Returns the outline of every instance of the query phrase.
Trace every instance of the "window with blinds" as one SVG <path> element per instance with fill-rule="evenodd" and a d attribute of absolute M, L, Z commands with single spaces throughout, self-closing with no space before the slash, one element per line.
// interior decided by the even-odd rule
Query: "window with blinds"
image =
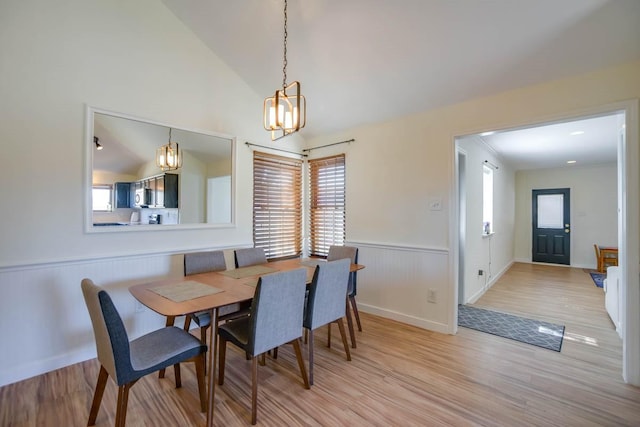
<path fill-rule="evenodd" d="M 309 212 L 310 216 L 309 225 L 310 229 L 309 252 L 311 256 L 327 256 L 330 245 L 344 245 L 345 235 L 345 193 L 346 189 L 345 178 L 345 155 L 341 155 L 318 159 L 309 160 L 310 207 Z"/>
<path fill-rule="evenodd" d="M 301 255 L 302 248 L 302 161 L 300 160 L 258 152 L 254 152 L 254 163 L 253 228 L 254 246 L 263 248 L 268 259 Z"/>

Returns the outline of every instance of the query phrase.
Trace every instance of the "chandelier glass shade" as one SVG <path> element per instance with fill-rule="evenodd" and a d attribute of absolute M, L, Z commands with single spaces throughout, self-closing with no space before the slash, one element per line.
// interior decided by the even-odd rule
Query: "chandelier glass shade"
<path fill-rule="evenodd" d="M 295 81 L 282 89 L 276 90 L 274 96 L 264 99 L 264 129 L 271 131 L 271 139 L 274 140 L 278 139 L 298 131 L 306 125 L 306 99 L 300 92 L 300 83 Z"/>
<path fill-rule="evenodd" d="M 167 144 L 163 145 L 156 150 L 156 165 L 163 171 L 169 171 L 179 169 L 182 165 L 182 153 L 177 142 L 171 142 L 171 127 L 169 130 L 169 140 Z"/>

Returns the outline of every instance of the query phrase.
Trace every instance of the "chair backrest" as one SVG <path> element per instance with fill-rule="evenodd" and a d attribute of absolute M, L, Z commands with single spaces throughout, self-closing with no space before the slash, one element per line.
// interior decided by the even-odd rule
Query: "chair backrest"
<path fill-rule="evenodd" d="M 327 261 L 333 261 L 345 258 L 349 258 L 352 263 L 356 264 L 358 260 L 358 248 L 350 246 L 330 246 L 327 257 Z"/>
<path fill-rule="evenodd" d="M 302 333 L 304 302 L 306 287 L 306 268 L 293 270 L 265 275 L 259 279 L 252 303 L 250 319 L 251 323 L 247 348 L 248 352 L 252 357 L 301 337 Z"/>
<path fill-rule="evenodd" d="M 120 315 L 107 292 L 97 286 L 89 279 L 84 278 L 81 282 L 81 286 L 87 308 L 89 312 L 93 327 L 97 350 L 97 359 L 119 386 L 129 382 L 132 371 L 129 342 L 128 336 Z"/>
<path fill-rule="evenodd" d="M 241 249 L 235 249 L 235 264 L 237 268 L 255 265 L 267 263 L 266 255 L 263 248 L 245 248 Z"/>
<path fill-rule="evenodd" d="M 184 276 L 208 272 L 226 270 L 226 265 L 224 252 L 219 250 L 217 251 L 212 251 L 189 253 L 184 254 Z"/>
<path fill-rule="evenodd" d="M 331 261 L 317 266 L 314 275 L 309 291 L 304 321 L 303 326 L 312 330 L 344 317 L 346 305 L 345 302 L 349 277 L 350 259 L 339 259 L 341 260 Z"/>
<path fill-rule="evenodd" d="M 596 257 L 596 260 L 599 260 L 600 257 L 599 248 L 597 244 L 594 244 L 594 248 Z"/>
<path fill-rule="evenodd" d="M 350 246 L 330 246 L 327 257 L 327 261 L 333 261 L 345 258 L 349 258 L 351 261 L 351 263 L 358 264 L 358 248 Z M 357 276 L 356 272 L 353 272 L 349 275 L 348 292 L 349 295 L 355 295 L 357 287 L 356 284 Z"/>

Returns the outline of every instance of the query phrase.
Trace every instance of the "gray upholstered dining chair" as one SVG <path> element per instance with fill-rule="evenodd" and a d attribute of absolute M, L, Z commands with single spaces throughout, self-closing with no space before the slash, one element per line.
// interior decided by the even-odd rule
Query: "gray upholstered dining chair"
<path fill-rule="evenodd" d="M 131 387 L 142 377 L 171 365 L 176 368 L 176 388 L 181 387 L 179 371 L 179 362 L 195 361 L 201 408 L 202 412 L 206 411 L 207 406 L 204 376 L 206 345 L 201 344 L 197 338 L 177 327 L 166 327 L 152 332 L 130 341 L 121 318 L 108 293 L 89 279 L 83 279 L 81 283 L 82 292 L 91 318 L 97 350 L 97 358 L 101 365 L 90 411 L 88 425 L 95 425 L 107 381 L 110 376 L 118 386 L 115 426 L 125 427 L 128 397 Z"/>
<path fill-rule="evenodd" d="M 268 262 L 263 248 L 244 248 L 240 249 L 235 249 L 235 264 L 236 268 L 238 268 L 255 265 L 264 264 Z"/>
<path fill-rule="evenodd" d="M 224 251 L 204 251 L 184 254 L 184 276 L 187 276 L 202 273 L 226 270 L 226 265 Z M 189 331 L 192 319 L 200 328 L 201 340 L 201 344 L 206 344 L 206 333 L 211 321 L 211 316 L 209 312 L 205 311 L 187 315 L 184 324 L 184 330 Z M 175 322 L 175 316 L 167 316 L 166 322 L 165 326 L 173 326 Z M 166 370 L 162 369 L 159 372 L 159 378 L 164 378 Z M 234 311 L 233 307 L 227 310 Z"/>
<path fill-rule="evenodd" d="M 309 382 L 312 386 L 314 382 L 313 370 L 314 348 L 313 331 L 318 328 L 334 322 L 338 324 L 348 362 L 351 358 L 350 352 L 343 321 L 346 311 L 345 296 L 346 298 L 350 266 L 350 259 L 341 259 L 316 266 L 312 282 L 309 288 L 303 325 L 308 331 Z"/>
<path fill-rule="evenodd" d="M 354 314 L 359 331 L 362 331 L 361 323 L 355 297 L 357 292 L 357 272 L 350 272 L 347 294 L 347 302 L 351 307 L 350 311 L 348 307 L 347 308 L 346 316 L 352 343 L 352 347 L 356 348 L 355 332 L 353 326 L 353 321 L 351 316 L 351 309 Z M 334 261 L 340 259 L 347 258 L 351 259 L 351 263 L 357 264 L 358 260 L 358 248 L 350 246 L 330 246 L 327 257 L 327 261 Z M 329 336 L 329 344 L 330 342 L 330 334 Z"/>
<path fill-rule="evenodd" d="M 184 276 L 188 276 L 196 274 L 226 270 L 226 263 L 223 251 L 209 251 L 189 253 L 184 254 Z M 201 335 L 201 342 L 206 344 L 206 331 L 211 323 L 211 314 L 207 311 L 203 311 L 186 316 L 184 329 L 188 331 L 192 320 L 197 324 L 200 329 Z M 224 308 L 225 313 L 230 313 L 240 309 L 239 305 L 235 307 Z M 220 315 L 223 308 L 219 312 Z"/>
<path fill-rule="evenodd" d="M 218 332 L 219 338 L 219 372 L 218 383 L 223 386 L 224 381 L 225 363 L 227 342 L 231 342 L 243 350 L 252 360 L 252 398 L 251 423 L 255 425 L 257 417 L 258 356 L 281 345 L 288 343 L 293 345 L 305 388 L 310 389 L 300 344 L 300 338 L 302 334 L 303 313 L 306 288 L 306 269 L 298 269 L 261 276 L 258 281 L 252 302 L 251 315 L 233 320 L 219 326 Z"/>
<path fill-rule="evenodd" d="M 188 276 L 196 274 L 226 270 L 226 264 L 224 251 L 219 250 L 211 251 L 188 253 L 184 254 L 184 275 Z M 235 318 L 248 315 L 250 311 L 251 301 L 232 304 L 218 308 L 218 321 L 226 321 Z M 200 329 L 201 339 L 201 344 L 206 344 L 207 340 L 206 336 L 207 330 L 211 324 L 211 314 L 208 310 L 191 314 L 186 316 L 184 328 L 188 332 L 192 318 Z"/>

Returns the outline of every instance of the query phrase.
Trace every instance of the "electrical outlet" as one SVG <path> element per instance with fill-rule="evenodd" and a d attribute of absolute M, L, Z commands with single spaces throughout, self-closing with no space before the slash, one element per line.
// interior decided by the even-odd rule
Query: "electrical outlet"
<path fill-rule="evenodd" d="M 427 298 L 427 302 L 432 303 L 436 303 L 437 301 L 437 295 L 436 290 L 432 289 L 429 289 L 428 291 Z"/>
<path fill-rule="evenodd" d="M 484 271 L 481 269 L 479 270 L 478 271 L 478 275 L 480 276 L 484 275 Z"/>

